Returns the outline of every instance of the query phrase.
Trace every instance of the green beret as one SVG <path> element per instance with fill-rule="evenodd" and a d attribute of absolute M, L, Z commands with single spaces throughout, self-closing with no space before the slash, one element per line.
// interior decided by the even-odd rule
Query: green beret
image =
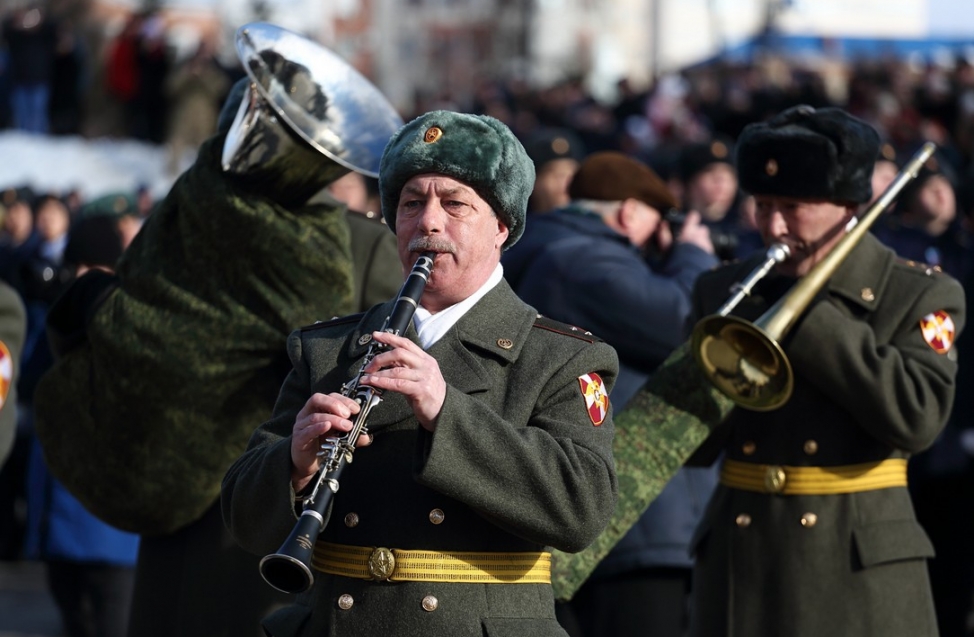
<path fill-rule="evenodd" d="M 739 181 L 743 189 L 754 195 L 769 195 L 847 203 L 866 203 L 872 196 L 871 177 L 880 148 L 880 140 L 876 131 L 867 123 L 838 108 L 830 107 L 816 109 L 805 105 L 790 108 L 765 122 L 748 124 L 743 130 L 737 143 L 737 161 Z"/>
<path fill-rule="evenodd" d="M 397 208 L 402 188 L 413 176 L 431 173 L 444 175 L 462 182 L 474 189 L 491 207 L 509 228 L 509 236 L 504 245 L 505 249 L 514 244 L 523 232 L 528 199 L 533 189 L 535 174 L 534 165 L 521 144 L 506 125 L 493 117 L 438 110 L 430 112 L 409 122 L 392 136 L 382 155 L 379 171 L 379 184 L 383 217 L 394 233 Z"/>

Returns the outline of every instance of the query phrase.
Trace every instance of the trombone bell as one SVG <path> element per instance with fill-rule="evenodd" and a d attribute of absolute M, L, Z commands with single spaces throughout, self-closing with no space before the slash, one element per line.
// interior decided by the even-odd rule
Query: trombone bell
<path fill-rule="evenodd" d="M 771 411 L 783 405 L 791 396 L 793 384 L 793 372 L 789 361 L 778 342 L 772 338 L 759 326 L 734 316 L 712 315 L 703 319 L 696 325 L 692 335 L 692 350 L 698 364 L 715 386 L 741 406 L 756 411 Z"/>

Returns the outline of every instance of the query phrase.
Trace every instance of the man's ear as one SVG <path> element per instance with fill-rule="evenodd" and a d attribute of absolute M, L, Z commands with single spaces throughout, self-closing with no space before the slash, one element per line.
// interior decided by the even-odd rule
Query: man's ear
<path fill-rule="evenodd" d="M 510 234 L 508 226 L 497 216 L 498 233 L 495 236 L 495 248 L 501 248 L 506 242 Z"/>

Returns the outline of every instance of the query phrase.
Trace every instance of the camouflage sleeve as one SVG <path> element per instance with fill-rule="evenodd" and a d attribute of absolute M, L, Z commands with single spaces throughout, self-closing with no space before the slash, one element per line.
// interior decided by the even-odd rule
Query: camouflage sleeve
<path fill-rule="evenodd" d="M 619 497 L 614 513 L 606 530 L 584 551 L 572 554 L 554 551 L 552 582 L 556 597 L 561 600 L 570 599 L 599 563 L 634 524 L 685 461 L 734 407 L 734 403 L 713 387 L 700 372 L 685 343 L 667 359 L 652 378 L 615 417 L 615 435 L 613 446 L 618 481 Z"/>

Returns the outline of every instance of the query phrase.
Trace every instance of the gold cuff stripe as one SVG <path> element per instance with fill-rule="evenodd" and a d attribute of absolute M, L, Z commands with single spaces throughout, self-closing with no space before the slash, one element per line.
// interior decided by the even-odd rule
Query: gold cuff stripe
<path fill-rule="evenodd" d="M 406 581 L 503 584 L 550 584 L 551 554 L 546 552 L 505 553 L 487 552 L 444 552 L 421 550 L 390 549 L 395 561 L 395 567 L 387 579 L 391 581 Z M 369 559 L 377 549 L 318 542 L 313 555 L 312 566 L 318 571 L 329 574 L 361 579 L 374 579 L 369 567 Z"/>
<path fill-rule="evenodd" d="M 768 465 L 743 462 L 727 459 L 721 470 L 720 480 L 723 485 L 733 488 L 750 491 L 786 495 L 831 495 L 907 486 L 907 459 L 896 458 L 877 462 L 827 467 L 811 467 Z"/>

